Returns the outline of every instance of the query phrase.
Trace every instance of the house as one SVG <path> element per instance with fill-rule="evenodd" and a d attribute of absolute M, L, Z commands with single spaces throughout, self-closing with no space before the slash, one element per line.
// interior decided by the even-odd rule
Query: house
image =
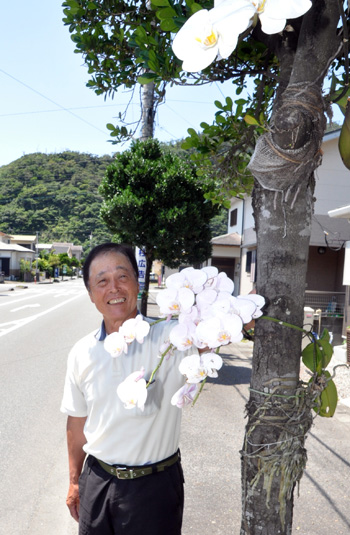
<path fill-rule="evenodd" d="M 35 247 L 37 240 L 37 236 L 35 235 L 10 235 L 11 243 L 14 244 L 22 246 L 35 252 Z"/>
<path fill-rule="evenodd" d="M 54 252 L 54 254 L 67 254 L 70 258 L 74 257 L 78 260 L 80 261 L 82 257 L 83 251 L 83 247 L 81 246 L 74 245 L 73 243 L 55 242 L 52 245 L 52 252 Z"/>
<path fill-rule="evenodd" d="M 210 264 L 218 268 L 218 270 L 226 273 L 228 277 L 234 281 L 234 294 L 238 295 L 240 272 L 240 260 L 241 238 L 241 234 L 237 232 L 232 232 L 227 234 L 215 237 L 211 240 L 213 252 Z"/>
<path fill-rule="evenodd" d="M 41 252 L 45 254 L 50 254 L 52 251 L 52 244 L 39 243 L 37 244 L 36 245 L 36 251 L 40 254 Z"/>
<path fill-rule="evenodd" d="M 32 262 L 35 258 L 35 252 L 32 250 L 17 244 L 7 243 L 1 239 L 0 244 L 0 271 L 6 279 L 15 280 L 20 276 L 20 261 L 22 260 Z"/>
<path fill-rule="evenodd" d="M 343 334 L 345 337 L 345 331 L 347 327 L 350 323 L 350 241 L 347 241 L 345 245 L 345 255 L 343 271 L 343 284 L 345 287 L 345 296 L 344 313 L 343 330 Z M 331 218 L 343 219 L 347 220 L 348 226 L 350 223 L 350 205 L 333 210 L 329 211 L 328 214 Z"/>
<path fill-rule="evenodd" d="M 325 134 L 322 145 L 323 157 L 322 165 L 316 170 L 315 203 L 311 231 L 305 298 L 305 305 L 322 312 L 322 324 L 339 337 L 344 328 L 343 323 L 345 295 L 345 288 L 343 284 L 344 246 L 346 241 L 350 240 L 350 225 L 346 219 L 330 217 L 328 212 L 350 203 L 350 172 L 344 165 L 338 152 L 338 142 L 340 129 L 332 132 Z M 228 234 L 214 239 L 219 242 L 221 238 L 225 240 L 225 236 L 237 234 L 237 245 L 233 244 L 231 253 L 234 258 L 235 265 L 240 264 L 240 272 L 239 277 L 235 277 L 235 293 L 246 294 L 253 289 L 256 278 L 256 238 L 251 197 L 232 198 L 228 218 Z M 212 263 L 218 262 L 214 248 Z"/>

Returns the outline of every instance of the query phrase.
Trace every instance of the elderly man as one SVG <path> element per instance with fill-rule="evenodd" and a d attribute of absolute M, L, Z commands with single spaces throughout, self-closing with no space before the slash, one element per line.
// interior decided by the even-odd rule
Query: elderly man
<path fill-rule="evenodd" d="M 183 476 L 178 449 L 180 432 L 181 410 L 171 405 L 171 397 L 183 384 L 184 380 L 178 369 L 179 359 L 176 354 L 159 370 L 154 381 L 149 387 L 145 408 L 126 409 L 116 393 L 118 385 L 131 373 L 143 367 L 148 378 L 159 361 L 160 347 L 167 339 L 172 326 L 171 322 L 163 322 L 153 325 L 143 343 L 131 342 L 127 353 L 113 359 L 104 347 L 106 335 L 116 332 L 125 321 L 137 316 L 138 268 L 132 250 L 126 246 L 108 243 L 95 247 L 87 257 L 84 267 L 84 281 L 91 300 L 103 317 L 101 328 L 77 342 L 69 354 L 65 386 L 61 409 L 67 416 L 67 437 L 70 481 L 67 504 L 71 514 L 79 523 L 79 535 L 180 535 L 183 510 Z"/>

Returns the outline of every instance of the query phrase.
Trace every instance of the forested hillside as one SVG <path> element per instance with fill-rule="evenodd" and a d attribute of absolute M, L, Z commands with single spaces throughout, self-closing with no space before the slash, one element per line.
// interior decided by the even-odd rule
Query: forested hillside
<path fill-rule="evenodd" d="M 37 153 L 24 156 L 8 165 L 0 167 L 0 230 L 11 234 L 35 234 L 38 230 L 40 243 L 49 243 L 53 241 L 72 242 L 77 245 L 88 246 L 92 232 L 94 244 L 111 238 L 111 234 L 99 218 L 101 199 L 98 193 L 98 188 L 106 168 L 113 160 L 110 156 L 99 157 L 88 154 L 67 151 L 62 153 L 52 154 Z"/>
<path fill-rule="evenodd" d="M 54 241 L 71 242 L 77 245 L 83 245 L 85 250 L 90 246 L 90 233 L 92 233 L 92 245 L 111 239 L 112 235 L 99 217 L 99 213 L 102 200 L 98 193 L 98 188 L 107 167 L 114 159 L 109 156 L 98 157 L 88 154 L 67 151 L 62 153 L 52 154 L 36 153 L 24 156 L 8 165 L 0 167 L 0 231 L 12 234 L 35 234 L 38 230 L 40 243 L 50 243 Z M 224 208 L 221 213 L 213 219 L 211 224 L 213 236 L 227 232 L 227 212 Z"/>

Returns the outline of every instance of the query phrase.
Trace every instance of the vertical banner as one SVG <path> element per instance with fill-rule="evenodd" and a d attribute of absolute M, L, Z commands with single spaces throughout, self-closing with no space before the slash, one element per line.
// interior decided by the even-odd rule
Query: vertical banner
<path fill-rule="evenodd" d="M 135 251 L 135 255 L 138 268 L 139 272 L 139 276 L 138 280 L 139 284 L 139 291 L 138 298 L 140 299 L 145 286 L 146 264 L 146 259 L 145 255 L 143 251 L 137 247 L 136 247 Z"/>
<path fill-rule="evenodd" d="M 345 245 L 345 256 L 343 272 L 343 285 L 350 286 L 350 241 L 347 241 Z"/>

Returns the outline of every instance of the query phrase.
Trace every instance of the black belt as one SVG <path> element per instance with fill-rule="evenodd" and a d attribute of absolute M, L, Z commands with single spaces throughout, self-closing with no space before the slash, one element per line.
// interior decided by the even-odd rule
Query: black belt
<path fill-rule="evenodd" d="M 119 479 L 133 479 L 141 477 L 155 473 L 164 471 L 168 467 L 172 466 L 180 459 L 180 455 L 179 451 L 170 457 L 160 462 L 148 465 L 131 467 L 125 466 L 110 465 L 98 459 L 96 459 L 102 468 L 111 475 L 115 476 Z"/>

